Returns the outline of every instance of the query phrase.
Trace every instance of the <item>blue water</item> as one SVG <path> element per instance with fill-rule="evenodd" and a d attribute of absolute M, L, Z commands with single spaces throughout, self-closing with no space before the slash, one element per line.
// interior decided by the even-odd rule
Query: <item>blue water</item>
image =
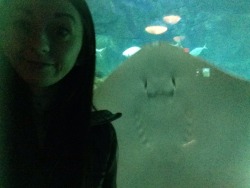
<path fill-rule="evenodd" d="M 93 15 L 96 29 L 97 39 L 97 49 L 105 49 L 97 54 L 97 69 L 100 75 L 105 76 L 115 70 L 118 65 L 124 62 L 128 58 L 122 55 L 123 51 L 132 46 L 137 46 L 141 47 L 148 43 L 156 41 L 166 41 L 174 45 L 173 37 L 179 35 L 186 36 L 181 45 L 191 50 L 197 47 L 202 47 L 205 43 L 208 49 L 204 51 L 198 56 L 214 64 L 225 71 L 245 78 L 250 79 L 250 34 L 249 30 L 250 26 L 250 0 L 168 0 L 87 0 Z M 160 35 L 152 35 L 144 31 L 145 27 L 153 24 L 164 25 L 168 27 L 168 31 Z M 172 14 L 181 16 L 181 21 L 174 25 L 169 25 L 162 21 L 163 16 Z"/>

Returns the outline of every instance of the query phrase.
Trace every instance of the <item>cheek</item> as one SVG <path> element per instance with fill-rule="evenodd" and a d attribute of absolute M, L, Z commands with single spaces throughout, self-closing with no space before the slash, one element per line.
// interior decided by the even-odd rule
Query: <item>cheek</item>
<path fill-rule="evenodd" d="M 82 44 L 82 40 L 77 40 L 79 41 L 72 42 L 66 45 L 65 45 L 64 49 L 62 46 L 62 49 L 57 51 L 58 52 L 56 53 L 61 52 L 60 54 L 60 58 L 64 63 L 68 67 L 73 67 L 75 64 L 79 54 L 81 50 Z"/>
<path fill-rule="evenodd" d="M 2 33 L 1 43 L 1 49 L 4 55 L 10 59 L 15 59 L 18 54 L 21 50 L 24 44 L 21 40 L 16 37 L 15 33 L 14 33 L 10 30 L 9 30 Z"/>

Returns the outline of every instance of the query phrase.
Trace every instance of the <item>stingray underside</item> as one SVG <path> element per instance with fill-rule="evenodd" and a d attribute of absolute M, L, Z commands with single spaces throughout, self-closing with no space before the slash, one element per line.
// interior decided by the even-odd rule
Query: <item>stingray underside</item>
<path fill-rule="evenodd" d="M 207 187 L 215 188 L 228 187 L 246 188 L 250 187 L 250 130 L 250 98 L 250 82 L 225 73 L 207 62 L 185 53 L 180 49 L 165 43 L 155 43 L 146 46 L 120 66 L 95 90 L 94 103 L 99 109 L 108 109 L 114 112 L 122 112 L 122 118 L 114 122 L 119 144 L 118 188 L 173 188 L 196 188 Z"/>

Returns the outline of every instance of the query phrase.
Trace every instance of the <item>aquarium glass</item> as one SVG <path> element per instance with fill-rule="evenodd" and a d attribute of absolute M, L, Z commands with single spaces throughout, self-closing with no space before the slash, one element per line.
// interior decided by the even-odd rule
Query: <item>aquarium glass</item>
<path fill-rule="evenodd" d="M 129 57 L 122 54 L 125 50 L 135 46 L 140 48 L 149 43 L 156 41 L 165 41 L 170 43 L 170 44 L 183 47 L 185 52 L 190 52 L 195 49 L 201 47 L 205 47 L 203 51 L 196 55 L 207 60 L 222 69 L 235 75 L 250 79 L 250 60 L 249 56 L 250 48 L 250 34 L 249 30 L 250 26 L 250 2 L 247 0 L 187 0 L 88 0 L 90 6 L 94 17 L 97 37 L 97 49 L 98 75 L 103 76 L 110 74 L 117 66 L 125 61 Z M 145 30 L 147 26 L 159 26 L 166 27 L 167 31 L 160 34 L 154 34 L 150 33 Z M 168 21 L 164 21 L 164 17 L 171 15 L 179 16 L 180 20 L 176 24 L 174 19 Z M 182 40 L 179 44 L 175 40 Z"/>
<path fill-rule="evenodd" d="M 119 150 L 118 169 L 118 188 L 250 188 L 250 182 L 250 91 L 250 0 L 87 0 L 92 11 L 96 30 L 97 45 L 96 49 L 97 65 L 96 75 L 99 86 L 95 92 L 95 103 L 98 109 L 106 108 L 114 112 L 119 111 L 123 113 L 122 117 L 113 123 L 118 135 Z M 152 57 L 151 53 L 156 54 L 152 46 L 161 44 L 165 42 L 173 46 L 158 48 L 162 57 Z M 175 56 L 176 48 L 182 52 Z M 172 49 L 173 54 L 162 49 Z M 139 52 L 146 45 L 148 50 Z M 163 70 L 153 65 L 161 66 Z M 148 44 L 152 45 L 151 52 Z"/>

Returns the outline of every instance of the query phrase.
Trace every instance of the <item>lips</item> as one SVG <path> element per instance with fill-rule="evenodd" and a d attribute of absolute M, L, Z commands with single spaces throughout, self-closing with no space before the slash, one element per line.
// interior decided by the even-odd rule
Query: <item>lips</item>
<path fill-rule="evenodd" d="M 30 60 L 25 61 L 27 62 L 29 66 L 33 69 L 41 70 L 42 69 L 49 68 L 53 66 L 54 66 L 54 64 L 49 62 L 43 61 L 38 61 Z"/>
<path fill-rule="evenodd" d="M 52 66 L 55 64 L 47 61 L 43 61 L 37 60 L 39 61 L 35 60 L 25 60 L 30 64 L 31 64 L 35 66 L 35 65 L 40 66 Z"/>

